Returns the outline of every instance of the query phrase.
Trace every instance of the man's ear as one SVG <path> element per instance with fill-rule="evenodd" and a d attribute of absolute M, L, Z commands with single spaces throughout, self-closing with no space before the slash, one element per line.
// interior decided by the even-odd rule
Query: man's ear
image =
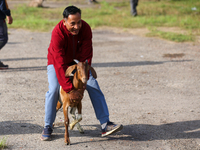
<path fill-rule="evenodd" d="M 66 22 L 64 18 L 63 19 L 63 23 L 65 26 L 65 22 Z"/>
<path fill-rule="evenodd" d="M 63 18 L 63 23 L 66 27 L 66 23 L 67 19 L 65 18 Z"/>

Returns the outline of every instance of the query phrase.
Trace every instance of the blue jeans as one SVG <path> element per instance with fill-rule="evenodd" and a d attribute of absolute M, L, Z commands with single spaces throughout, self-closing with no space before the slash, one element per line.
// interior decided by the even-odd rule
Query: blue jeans
<path fill-rule="evenodd" d="M 56 75 L 55 70 L 53 65 L 48 65 L 47 68 L 48 79 L 49 85 L 49 90 L 46 94 L 45 105 L 45 126 L 50 126 L 52 127 L 54 120 L 55 122 L 56 114 L 56 107 L 58 100 L 59 96 L 59 92 L 60 86 Z M 100 88 L 96 79 L 94 78 L 93 77 L 91 73 L 90 72 L 90 76 L 86 86 L 86 90 L 87 90 L 93 106 L 97 118 L 100 122 L 102 124 L 108 121 L 109 121 L 109 113 L 108 108 L 106 103 L 105 98 Z"/>

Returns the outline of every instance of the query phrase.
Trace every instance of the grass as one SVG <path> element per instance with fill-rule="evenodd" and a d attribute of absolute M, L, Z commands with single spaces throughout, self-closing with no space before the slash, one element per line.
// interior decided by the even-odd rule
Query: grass
<path fill-rule="evenodd" d="M 18 28 L 27 29 L 33 31 L 49 31 L 57 24 L 59 20 L 62 19 L 62 15 L 61 10 L 57 9 L 40 8 L 28 7 L 25 5 L 19 5 L 16 9 L 12 10 L 12 15 L 14 20 L 12 25 L 9 26 L 12 28 Z M 58 19 L 59 17 L 60 19 Z"/>
<path fill-rule="evenodd" d="M 149 36 L 154 36 L 178 42 L 195 41 L 195 36 L 200 36 L 200 23 L 199 19 L 200 11 L 200 0 L 140 0 L 137 8 L 138 12 L 138 16 L 133 18 L 130 14 L 130 2 L 126 0 L 122 0 L 119 2 L 111 2 L 101 1 L 101 3 L 92 7 L 82 8 L 82 18 L 90 24 L 93 29 L 100 26 L 105 26 L 123 28 L 154 28 L 154 30 L 150 30 Z M 62 13 L 65 7 L 61 8 L 34 8 L 21 5 L 12 10 L 14 21 L 14 23 L 9 27 L 14 28 L 19 28 L 28 29 L 34 31 L 50 31 L 62 18 Z M 157 27 L 177 27 L 188 32 L 180 34 L 169 32 L 160 31 Z"/>
<path fill-rule="evenodd" d="M 190 35 L 181 34 L 177 33 L 169 32 L 160 31 L 156 29 L 152 29 L 154 30 L 150 30 L 152 31 L 146 35 L 149 36 L 154 37 L 158 37 L 172 41 L 179 42 L 195 41 L 195 37 L 194 36 L 189 34 Z"/>
<path fill-rule="evenodd" d="M 6 144 L 6 139 L 4 138 L 0 140 L 0 150 L 1 150 L 7 147 Z"/>

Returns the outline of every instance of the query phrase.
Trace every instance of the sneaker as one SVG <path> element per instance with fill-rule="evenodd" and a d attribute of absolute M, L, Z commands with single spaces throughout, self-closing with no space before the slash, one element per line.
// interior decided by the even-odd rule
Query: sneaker
<path fill-rule="evenodd" d="M 115 133 L 121 130 L 122 130 L 123 126 L 124 125 L 120 125 L 114 124 L 115 123 L 108 121 L 110 122 L 107 122 L 104 126 L 106 127 L 102 127 L 102 137 L 104 137 L 111 134 Z"/>
<path fill-rule="evenodd" d="M 137 12 L 133 12 L 132 15 L 132 16 L 136 17 L 137 16 Z"/>
<path fill-rule="evenodd" d="M 51 139 L 51 135 L 53 131 L 51 127 L 50 126 L 46 126 L 43 130 L 41 137 L 41 140 L 44 141 L 50 141 Z"/>
<path fill-rule="evenodd" d="M 7 69 L 8 69 L 8 65 L 4 65 L 0 60 L 0 70 Z"/>
<path fill-rule="evenodd" d="M 132 11 L 132 16 L 136 17 L 137 15 L 137 10 L 135 6 Z"/>

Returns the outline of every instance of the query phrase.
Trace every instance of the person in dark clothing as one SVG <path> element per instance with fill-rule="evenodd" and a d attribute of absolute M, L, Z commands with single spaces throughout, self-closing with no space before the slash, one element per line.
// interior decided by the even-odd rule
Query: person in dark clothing
<path fill-rule="evenodd" d="M 131 9 L 131 13 L 133 16 L 137 16 L 137 11 L 136 6 L 137 8 L 138 2 L 140 0 L 130 0 Z"/>
<path fill-rule="evenodd" d="M 6 0 L 1 0 L 0 3 L 0 50 L 4 47 L 8 40 L 7 26 L 5 20 L 7 17 L 7 22 L 8 24 L 12 24 L 13 21 L 10 10 L 8 7 L 7 2 Z M 0 69 L 8 69 L 8 65 L 4 65 L 0 60 Z"/>

